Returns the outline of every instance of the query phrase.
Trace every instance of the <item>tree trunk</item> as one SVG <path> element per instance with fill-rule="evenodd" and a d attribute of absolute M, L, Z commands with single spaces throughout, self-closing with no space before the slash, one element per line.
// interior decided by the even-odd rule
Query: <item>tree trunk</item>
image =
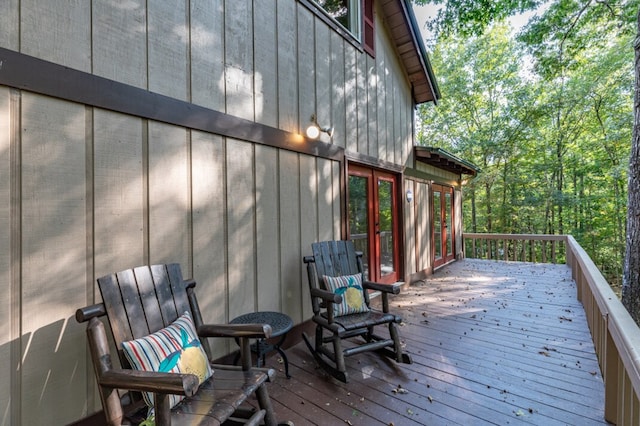
<path fill-rule="evenodd" d="M 634 122 L 628 181 L 628 204 L 626 250 L 623 275 L 622 302 L 636 322 L 640 325 L 640 9 L 638 15 L 638 30 L 634 45 L 635 53 L 635 88 L 634 111 Z"/>

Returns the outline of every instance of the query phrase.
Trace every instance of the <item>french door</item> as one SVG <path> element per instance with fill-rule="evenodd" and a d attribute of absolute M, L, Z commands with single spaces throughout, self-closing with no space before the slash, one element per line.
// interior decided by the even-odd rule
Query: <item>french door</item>
<path fill-rule="evenodd" d="M 349 237 L 354 243 L 356 250 L 363 252 L 363 261 L 366 274 L 370 280 L 385 283 L 392 283 L 399 280 L 399 254 L 397 189 L 398 181 L 396 175 L 364 167 L 349 165 L 348 194 Z"/>
<path fill-rule="evenodd" d="M 453 188 L 451 187 L 434 184 L 432 186 L 433 226 L 432 233 L 433 239 L 432 243 L 434 258 L 434 267 L 440 266 L 454 259 L 453 228 L 452 217 L 453 219 Z"/>

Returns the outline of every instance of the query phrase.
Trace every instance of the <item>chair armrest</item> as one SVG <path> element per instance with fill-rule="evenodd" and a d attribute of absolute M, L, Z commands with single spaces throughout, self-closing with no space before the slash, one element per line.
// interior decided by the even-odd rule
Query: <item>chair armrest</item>
<path fill-rule="evenodd" d="M 83 308 L 77 309 L 75 316 L 77 322 L 80 323 L 86 322 L 90 320 L 95 317 L 99 317 L 105 315 L 106 315 L 106 309 L 103 302 L 97 304 L 91 305 Z"/>
<path fill-rule="evenodd" d="M 176 394 L 180 395 L 191 396 L 195 394 L 199 385 L 199 380 L 197 376 L 192 374 L 187 374 L 156 372 L 123 369 L 111 369 L 100 374 L 99 381 L 100 385 L 114 388 L 146 392 L 152 392 L 162 394 Z"/>
<path fill-rule="evenodd" d="M 260 338 L 262 339 L 271 337 L 272 329 L 270 325 L 266 324 L 205 324 L 198 327 L 197 332 L 200 337 L 221 337 L 244 338 Z"/>
<path fill-rule="evenodd" d="M 366 289 L 373 290 L 395 295 L 400 293 L 401 284 L 394 284 L 390 285 L 388 284 L 384 284 L 368 281 L 363 281 L 363 288 Z"/>
<path fill-rule="evenodd" d="M 316 288 L 311 288 L 310 293 L 312 297 L 317 297 L 323 299 L 324 301 L 338 304 L 342 302 L 342 296 L 336 294 L 329 291 L 324 290 Z"/>

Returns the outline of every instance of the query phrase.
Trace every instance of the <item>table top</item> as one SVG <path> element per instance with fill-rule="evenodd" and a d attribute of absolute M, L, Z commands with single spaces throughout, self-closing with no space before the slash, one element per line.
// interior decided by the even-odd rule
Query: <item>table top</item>
<path fill-rule="evenodd" d="M 283 313 L 271 311 L 261 311 L 257 312 L 244 314 L 237 317 L 230 321 L 231 324 L 267 324 L 271 326 L 272 330 L 271 337 L 276 337 L 288 332 L 293 326 L 293 321 L 289 316 Z"/>

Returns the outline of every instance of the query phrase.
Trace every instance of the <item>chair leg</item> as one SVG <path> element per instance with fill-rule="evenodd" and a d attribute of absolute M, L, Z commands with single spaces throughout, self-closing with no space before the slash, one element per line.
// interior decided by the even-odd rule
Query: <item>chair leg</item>
<path fill-rule="evenodd" d="M 336 367 L 339 372 L 346 372 L 346 368 L 343 351 L 342 350 L 340 337 L 336 335 L 333 340 L 333 344 Z"/>
<path fill-rule="evenodd" d="M 320 326 L 316 326 L 315 343 L 315 348 L 316 352 L 321 352 L 321 349 L 320 349 L 323 345 L 324 344 L 323 339 L 323 331 L 321 327 Z"/>
<path fill-rule="evenodd" d="M 396 361 L 400 363 L 411 364 L 413 363 L 411 356 L 407 353 L 403 352 L 400 341 L 397 326 L 394 322 L 389 324 L 389 329 L 391 337 L 394 343 L 394 351 L 388 348 L 384 348 L 383 352 L 387 357 L 396 359 Z"/>
<path fill-rule="evenodd" d="M 260 408 L 266 411 L 265 418 L 265 424 L 268 426 L 275 426 L 278 424 L 276 419 L 271 401 L 268 394 L 268 391 L 265 384 L 262 384 L 256 391 L 259 404 Z"/>
<path fill-rule="evenodd" d="M 402 354 L 402 350 L 400 342 L 399 335 L 396 324 L 394 323 L 389 323 L 389 329 L 390 335 L 394 343 L 394 345 L 396 360 L 399 363 L 401 363 L 403 359 Z"/>

